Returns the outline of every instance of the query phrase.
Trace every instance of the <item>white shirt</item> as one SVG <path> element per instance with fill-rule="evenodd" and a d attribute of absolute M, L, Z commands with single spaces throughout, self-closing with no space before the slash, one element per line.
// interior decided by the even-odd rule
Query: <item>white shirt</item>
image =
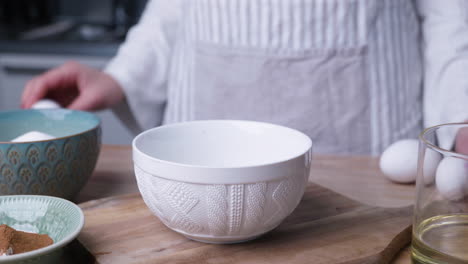
<path fill-rule="evenodd" d="M 399 139 L 417 137 L 423 127 L 449 122 L 461 122 L 468 118 L 467 90 L 468 76 L 465 72 L 468 56 L 468 0 L 422 0 L 418 1 L 398 0 L 182 0 L 173 1 L 154 0 L 149 2 L 140 22 L 130 32 L 126 41 L 105 70 L 123 86 L 130 111 L 141 129 L 147 129 L 162 124 L 201 119 L 246 119 L 264 121 L 290 126 L 306 133 L 314 140 L 314 151 L 320 153 L 349 154 L 378 154 L 391 143 Z M 439 136 L 443 144 L 450 146 L 454 133 Z"/>

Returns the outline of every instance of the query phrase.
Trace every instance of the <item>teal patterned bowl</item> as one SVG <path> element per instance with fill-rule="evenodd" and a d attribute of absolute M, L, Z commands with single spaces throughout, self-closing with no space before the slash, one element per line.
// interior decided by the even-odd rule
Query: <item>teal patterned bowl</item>
<path fill-rule="evenodd" d="M 21 110 L 0 112 L 0 195 L 9 195 L 26 194 L 55 196 L 70 199 L 74 198 L 83 187 L 94 170 L 100 149 L 101 134 L 99 118 L 92 113 L 63 109 L 49 109 L 45 110 Z M 55 139 L 32 142 L 11 143 L 10 140 L 29 131 L 39 131 L 56 137 Z"/>
<path fill-rule="evenodd" d="M 0 196 L 0 224 L 5 224 L 18 230 L 45 234 L 49 235 L 53 239 L 54 244 L 37 250 L 5 257 L 0 257 L 0 264 L 21 264 L 26 263 L 30 264 L 49 263 L 57 263 L 61 262 L 62 248 L 75 239 L 83 227 L 84 223 L 84 216 L 82 211 L 76 204 L 60 198 L 46 196 L 26 195 L 16 195 L 14 196 Z"/>

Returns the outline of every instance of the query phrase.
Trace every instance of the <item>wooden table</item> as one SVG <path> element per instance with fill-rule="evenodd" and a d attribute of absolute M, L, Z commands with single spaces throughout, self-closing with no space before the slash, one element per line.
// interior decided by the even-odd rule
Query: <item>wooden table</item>
<path fill-rule="evenodd" d="M 314 182 L 349 197 L 366 204 L 384 207 L 400 207 L 411 205 L 414 200 L 414 185 L 407 185 L 395 184 L 385 179 L 378 167 L 378 158 L 372 157 L 365 157 L 349 156 L 345 157 L 316 155 L 313 160 L 310 181 Z M 78 203 L 111 196 L 138 192 L 135 177 L 134 177 L 130 146 L 115 146 L 105 145 L 102 149 L 101 154 L 95 172 L 77 199 Z M 405 264 L 410 263 L 410 250 L 407 248 L 397 256 L 393 262 L 395 264 Z"/>

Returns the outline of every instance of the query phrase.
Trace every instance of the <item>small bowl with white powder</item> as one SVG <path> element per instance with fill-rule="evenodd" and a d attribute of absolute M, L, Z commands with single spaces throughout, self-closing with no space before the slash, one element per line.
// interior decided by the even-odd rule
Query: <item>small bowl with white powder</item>
<path fill-rule="evenodd" d="M 91 113 L 57 108 L 59 109 L 40 109 L 5 111 L 0 113 L 0 195 L 34 194 L 39 195 L 47 195 L 71 199 L 82 189 L 95 167 L 100 148 L 101 132 L 99 118 Z"/>

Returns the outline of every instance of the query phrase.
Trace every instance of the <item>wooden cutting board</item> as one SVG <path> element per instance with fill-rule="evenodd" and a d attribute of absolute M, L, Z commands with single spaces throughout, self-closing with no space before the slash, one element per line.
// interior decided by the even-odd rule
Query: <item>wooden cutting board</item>
<path fill-rule="evenodd" d="M 277 228 L 259 239 L 247 243 L 228 245 L 213 245 L 192 241 L 166 227 L 147 208 L 139 194 L 111 197 L 84 203 L 80 205 L 85 214 L 86 224 L 79 238 L 80 243 L 96 258 L 98 263 L 251 263 L 345 263 L 349 264 L 388 263 L 399 250 L 410 242 L 411 232 L 412 209 L 408 207 L 395 209 L 374 207 L 361 204 L 318 185 L 310 183 L 298 208 Z"/>

